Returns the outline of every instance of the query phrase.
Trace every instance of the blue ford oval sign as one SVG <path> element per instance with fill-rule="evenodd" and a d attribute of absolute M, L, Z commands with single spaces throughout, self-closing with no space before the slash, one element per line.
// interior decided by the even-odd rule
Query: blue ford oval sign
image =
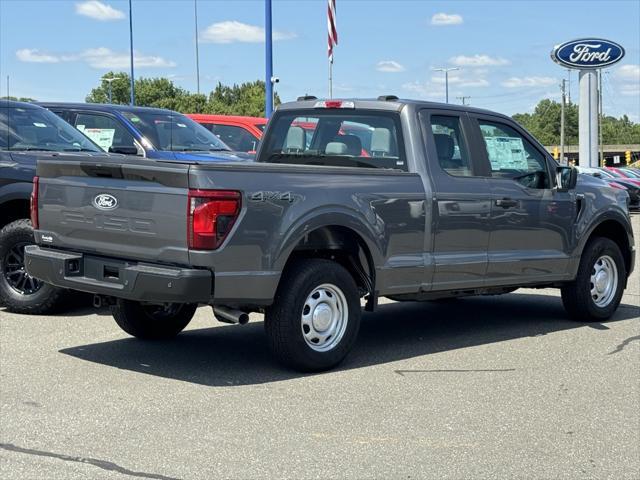
<path fill-rule="evenodd" d="M 592 38 L 587 38 L 566 42 L 555 47 L 551 54 L 551 58 L 557 63 L 563 66 L 571 68 L 580 69 L 602 68 L 613 64 L 621 60 L 625 54 L 624 48 L 618 44 L 614 42 L 602 39 Z"/>

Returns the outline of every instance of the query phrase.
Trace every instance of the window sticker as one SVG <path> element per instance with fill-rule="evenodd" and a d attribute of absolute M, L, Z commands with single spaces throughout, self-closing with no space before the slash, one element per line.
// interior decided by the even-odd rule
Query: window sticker
<path fill-rule="evenodd" d="M 39 128 L 45 128 L 48 126 L 44 123 L 38 122 L 33 122 L 33 125 Z"/>
<path fill-rule="evenodd" d="M 112 146 L 114 137 L 115 129 L 89 128 L 85 128 L 83 127 L 82 132 L 104 150 L 107 151 Z"/>
<path fill-rule="evenodd" d="M 527 171 L 529 168 L 522 139 L 517 137 L 494 137 L 488 136 L 484 138 L 486 143 L 488 155 L 491 163 L 492 170 L 496 171 L 503 170 L 520 170 Z"/>

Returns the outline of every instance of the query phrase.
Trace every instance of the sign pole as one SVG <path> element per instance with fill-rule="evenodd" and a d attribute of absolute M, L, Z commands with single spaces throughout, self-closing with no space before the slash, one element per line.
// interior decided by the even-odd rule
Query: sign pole
<path fill-rule="evenodd" d="M 561 85 L 561 115 L 560 138 L 560 165 L 566 165 L 565 158 L 565 97 L 566 99 L 565 90 L 566 80 L 564 78 Z"/>
<path fill-rule="evenodd" d="M 266 92 L 265 99 L 266 103 L 265 108 L 265 117 L 270 118 L 273 111 L 273 72 L 272 49 L 272 9 L 271 0 L 265 0 L 265 61 L 266 67 L 265 82 Z"/>
<path fill-rule="evenodd" d="M 580 93 L 579 102 L 579 165 L 595 168 L 599 167 L 598 156 L 598 103 L 597 72 L 592 69 L 583 69 L 579 71 L 579 87 Z"/>

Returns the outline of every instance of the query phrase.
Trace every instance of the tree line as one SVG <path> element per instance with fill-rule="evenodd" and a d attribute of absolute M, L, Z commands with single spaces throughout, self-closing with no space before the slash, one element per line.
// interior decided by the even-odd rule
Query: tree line
<path fill-rule="evenodd" d="M 524 127 L 543 144 L 547 146 L 560 145 L 561 103 L 548 99 L 544 99 L 539 102 L 532 113 L 516 114 L 512 118 Z M 605 115 L 602 120 L 602 141 L 604 145 L 621 144 L 640 144 L 640 123 L 633 123 L 626 114 L 619 118 Z M 578 145 L 578 106 L 572 103 L 565 106 L 565 145 Z"/>
<path fill-rule="evenodd" d="M 192 93 L 174 84 L 169 78 L 137 78 L 134 84 L 136 105 L 141 106 L 164 108 L 185 113 L 211 113 L 228 115 L 265 116 L 265 82 L 260 80 L 227 86 L 219 82 L 214 89 L 208 95 Z M 100 85 L 92 90 L 86 97 L 86 102 L 97 103 L 109 103 L 109 90 L 111 87 L 111 103 L 116 104 L 128 104 L 130 100 L 130 78 L 128 74 L 123 72 L 110 72 L 102 77 Z M 274 103 L 279 105 L 280 99 L 276 93 Z M 107 79 L 115 78 L 110 85 Z"/>

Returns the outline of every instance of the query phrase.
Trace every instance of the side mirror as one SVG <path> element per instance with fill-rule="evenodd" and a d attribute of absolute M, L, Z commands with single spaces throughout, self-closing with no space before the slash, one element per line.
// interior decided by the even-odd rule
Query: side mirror
<path fill-rule="evenodd" d="M 113 146 L 109 147 L 109 153 L 115 153 L 129 155 L 136 155 L 140 154 L 136 146 Z"/>
<path fill-rule="evenodd" d="M 597 178 L 602 178 L 602 174 L 600 173 L 596 173 L 598 172 L 592 174 L 592 175 Z"/>
<path fill-rule="evenodd" d="M 578 171 L 574 167 L 560 166 L 556 170 L 556 181 L 557 187 L 559 191 L 568 191 L 576 188 L 577 183 Z"/>

